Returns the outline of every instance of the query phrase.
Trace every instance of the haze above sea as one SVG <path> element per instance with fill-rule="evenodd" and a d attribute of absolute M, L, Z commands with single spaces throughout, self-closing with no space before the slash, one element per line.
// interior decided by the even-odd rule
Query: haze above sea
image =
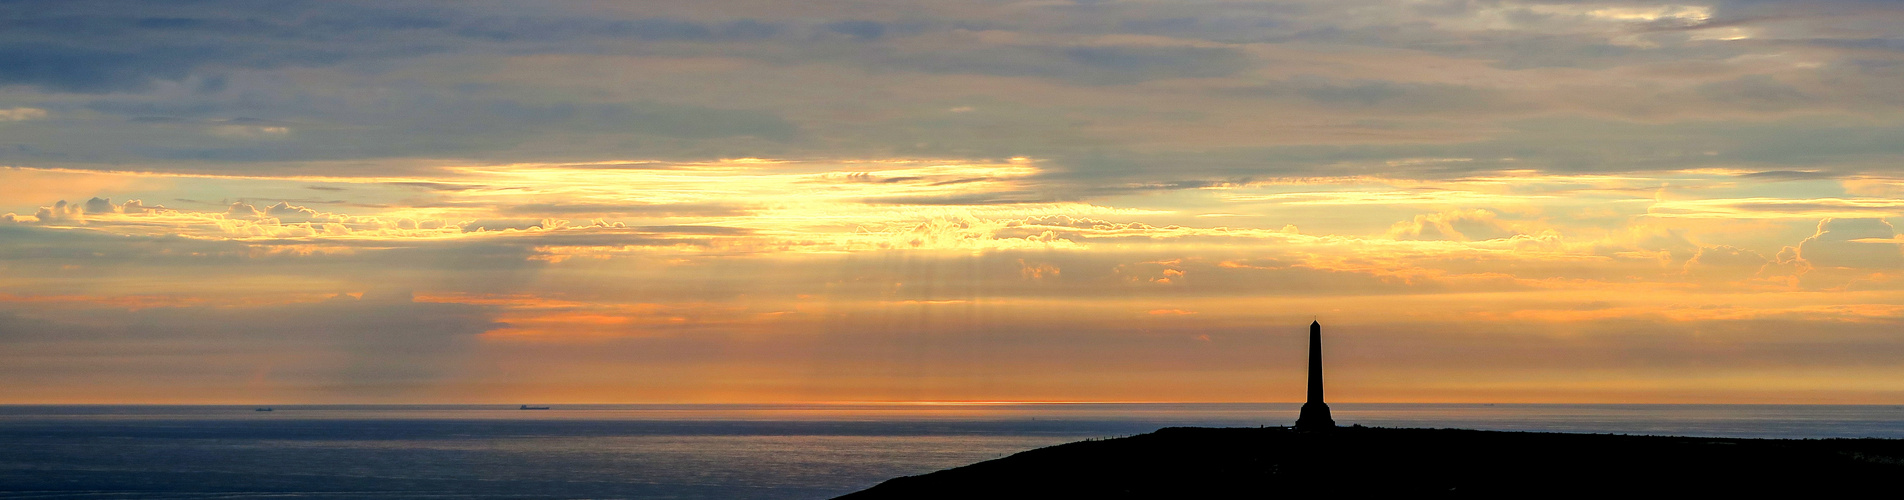
<path fill-rule="evenodd" d="M 867 487 L 894 476 L 921 474 L 1066 442 L 1138 434 L 1169 426 L 1249 427 L 1287 425 L 1297 417 L 1299 403 L 1084 404 L 575 405 L 553 405 L 547 410 L 521 410 L 512 405 L 286 405 L 265 412 L 251 406 L 0 406 L 0 498 L 732 498 L 827 498 Z M 1904 437 L 1904 406 L 1786 405 L 1672 405 L 1374 404 L 1338 403 L 1330 405 L 1341 425 L 1771 438 Z"/>

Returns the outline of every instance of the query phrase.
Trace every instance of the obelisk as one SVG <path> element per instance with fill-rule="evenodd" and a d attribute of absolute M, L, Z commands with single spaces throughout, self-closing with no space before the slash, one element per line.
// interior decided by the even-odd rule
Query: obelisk
<path fill-rule="evenodd" d="M 1319 320 L 1310 324 L 1307 400 L 1302 407 L 1298 420 L 1295 425 L 1299 429 L 1330 429 L 1335 427 L 1335 423 L 1331 417 L 1328 406 L 1324 403 L 1320 327 Z"/>

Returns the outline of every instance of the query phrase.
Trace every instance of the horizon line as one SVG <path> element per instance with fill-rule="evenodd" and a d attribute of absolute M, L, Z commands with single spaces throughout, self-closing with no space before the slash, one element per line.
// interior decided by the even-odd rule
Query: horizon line
<path fill-rule="evenodd" d="M 1224 405 L 1263 404 L 1303 405 L 1300 401 L 970 401 L 955 400 L 935 401 L 870 401 L 788 401 L 766 402 L 454 402 L 403 403 L 399 402 L 229 402 L 207 403 L 101 402 L 75 403 L 47 402 L 0 402 L 0 407 L 19 406 L 250 406 L 255 407 L 288 406 L 509 406 L 534 405 L 605 406 L 844 406 L 873 405 L 904 407 L 964 407 L 1038 405 L 1058 406 L 1073 405 Z M 1450 401 L 1337 401 L 1330 404 L 1417 405 L 1492 405 L 1559 406 L 1620 405 L 1629 406 L 1904 406 L 1904 402 L 1880 403 L 1714 402 L 1472 402 Z"/>

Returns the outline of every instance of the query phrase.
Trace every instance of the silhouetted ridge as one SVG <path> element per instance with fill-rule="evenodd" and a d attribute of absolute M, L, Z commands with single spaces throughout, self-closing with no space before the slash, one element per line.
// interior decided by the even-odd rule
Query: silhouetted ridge
<path fill-rule="evenodd" d="M 1095 498 L 1257 498 L 1317 494 L 1336 498 L 1395 497 L 1636 497 L 1740 495 L 1747 498 L 1778 494 L 1804 495 L 1807 499 L 1830 493 L 1890 492 L 1904 476 L 1904 440 L 1870 439 L 1772 440 L 1346 427 L 1330 432 L 1299 432 L 1286 428 L 1169 428 L 1134 437 L 1080 442 L 1028 451 L 999 459 L 918 476 L 896 478 L 841 499 Z"/>

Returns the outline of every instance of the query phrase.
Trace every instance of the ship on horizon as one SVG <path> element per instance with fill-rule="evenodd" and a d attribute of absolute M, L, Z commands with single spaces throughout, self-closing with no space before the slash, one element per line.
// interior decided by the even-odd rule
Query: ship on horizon
<path fill-rule="evenodd" d="M 525 404 L 520 406 L 518 410 L 548 410 L 551 408 L 547 406 L 530 406 Z"/>

